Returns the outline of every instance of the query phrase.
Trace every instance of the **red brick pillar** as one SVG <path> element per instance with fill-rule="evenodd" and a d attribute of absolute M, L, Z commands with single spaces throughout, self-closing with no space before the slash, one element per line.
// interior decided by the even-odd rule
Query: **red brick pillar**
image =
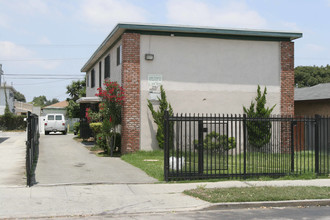
<path fill-rule="evenodd" d="M 140 144 L 140 34 L 132 33 L 124 33 L 122 36 L 122 85 L 124 89 L 125 98 L 125 102 L 122 111 L 122 128 L 121 135 L 122 133 L 121 152 L 124 154 L 130 152 L 134 152 L 140 149 Z"/>
<path fill-rule="evenodd" d="M 282 41 L 284 42 L 280 42 L 281 50 L 281 113 L 282 117 L 294 117 L 294 42 L 286 41 Z M 291 140 L 291 122 L 282 122 L 281 127 L 281 136 L 282 152 L 290 152 Z"/>

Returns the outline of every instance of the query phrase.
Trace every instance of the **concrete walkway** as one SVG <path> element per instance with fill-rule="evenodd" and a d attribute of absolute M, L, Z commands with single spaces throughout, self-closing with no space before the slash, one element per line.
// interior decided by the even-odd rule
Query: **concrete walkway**
<path fill-rule="evenodd" d="M 25 164 L 26 144 L 25 146 L 26 136 L 26 132 L 0 132 L 0 186 L 22 186 L 26 185 Z"/>
<path fill-rule="evenodd" d="M 51 135 L 41 135 L 40 137 L 39 158 L 36 171 L 36 180 L 38 185 L 71 184 L 94 183 L 152 183 L 157 182 L 157 180 L 149 176 L 139 169 L 123 161 L 119 158 L 99 157 L 95 155 L 85 148 L 83 144 L 74 140 L 72 134 L 65 135 L 57 134 Z"/>
<path fill-rule="evenodd" d="M 172 184 L 107 184 L 85 185 L 35 186 L 31 188 L 21 187 L 0 187 L 0 218 L 17 218 L 78 216 L 107 215 L 131 214 L 136 213 L 152 213 L 171 212 L 195 210 L 217 208 L 222 204 L 212 204 L 183 194 L 183 190 L 193 189 L 201 185 L 207 188 L 222 187 L 240 187 L 263 186 L 326 186 L 330 187 L 330 179 L 319 179 L 315 180 L 275 181 L 229 181 L 202 183 Z M 315 204 L 330 205 L 330 199 L 319 201 L 308 201 L 311 203 L 300 203 L 303 204 Z M 255 208 L 265 206 L 265 202 L 253 204 Z M 282 202 L 278 202 L 279 207 Z"/>

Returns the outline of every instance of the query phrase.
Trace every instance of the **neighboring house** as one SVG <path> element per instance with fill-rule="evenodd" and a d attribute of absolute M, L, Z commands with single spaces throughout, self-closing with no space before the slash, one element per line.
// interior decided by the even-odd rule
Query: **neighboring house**
<path fill-rule="evenodd" d="M 66 107 L 68 106 L 68 102 L 66 101 L 62 101 L 48 106 L 46 106 L 42 108 L 42 116 L 46 116 L 48 114 L 55 113 L 64 114 L 66 117 Z"/>
<path fill-rule="evenodd" d="M 5 90 L 7 94 L 7 101 L 9 108 L 9 110 L 13 113 L 15 113 L 14 102 L 14 92 L 16 92 L 16 91 L 13 86 L 6 85 L 2 84 L 0 88 L 0 115 L 3 115 L 5 110 L 6 104 L 6 99 Z M 6 88 L 4 87 L 5 85 L 6 87 Z"/>
<path fill-rule="evenodd" d="M 28 111 L 29 111 L 39 116 L 40 118 L 41 112 L 41 107 L 37 106 L 32 105 L 34 104 L 26 103 L 18 101 L 15 100 L 14 102 L 15 112 L 16 115 L 27 115 Z"/>
<path fill-rule="evenodd" d="M 323 83 L 325 84 L 320 84 L 310 87 L 299 88 L 295 88 L 295 115 L 300 116 L 315 116 L 316 114 L 326 116 L 330 116 L 330 83 Z"/>
<path fill-rule="evenodd" d="M 95 95 L 105 79 L 119 82 L 125 90 L 125 102 L 122 112 L 122 153 L 140 150 L 150 150 L 159 148 L 155 135 L 157 129 L 147 105 L 147 100 L 151 99 L 156 108 L 158 104 L 159 88 L 163 84 L 168 99 L 176 113 L 210 113 L 243 114 L 243 106 L 249 106 L 256 95 L 257 85 L 267 86 L 267 102 L 269 106 L 276 104 L 273 114 L 294 115 L 294 40 L 303 36 L 300 33 L 225 29 L 201 27 L 138 24 L 125 23 L 117 25 L 94 53 L 80 71 L 86 72 L 86 97 L 78 101 L 82 103 L 99 101 Z"/>

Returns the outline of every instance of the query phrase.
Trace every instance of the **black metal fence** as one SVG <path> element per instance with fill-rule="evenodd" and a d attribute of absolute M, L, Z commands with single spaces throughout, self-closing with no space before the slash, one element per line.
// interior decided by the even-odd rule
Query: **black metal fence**
<path fill-rule="evenodd" d="M 26 170 L 27 182 L 27 186 L 32 186 L 35 182 L 35 171 L 38 159 L 39 151 L 39 131 L 38 116 L 29 112 L 28 111 L 27 124 L 27 131 L 26 152 Z"/>
<path fill-rule="evenodd" d="M 248 118 L 244 115 L 183 115 L 169 116 L 166 111 L 164 127 L 165 142 L 164 151 L 164 173 L 166 181 L 172 180 L 235 177 L 244 178 L 254 176 L 276 176 L 292 174 L 314 173 L 321 174 L 329 174 L 330 168 L 330 134 L 330 118 L 318 117 L 293 117 L 273 116 L 269 118 Z"/>

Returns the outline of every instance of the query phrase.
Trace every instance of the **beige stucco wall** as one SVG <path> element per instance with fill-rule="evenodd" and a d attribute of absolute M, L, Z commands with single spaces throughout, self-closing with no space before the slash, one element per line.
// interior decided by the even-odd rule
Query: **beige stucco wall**
<path fill-rule="evenodd" d="M 253 41 L 233 40 L 203 38 L 155 36 L 141 35 L 141 142 L 140 146 L 141 150 L 148 150 L 157 149 L 157 142 L 155 138 L 156 127 L 153 122 L 150 112 L 147 107 L 147 100 L 149 96 L 148 87 L 148 74 L 162 74 L 163 84 L 169 101 L 172 105 L 175 113 L 206 113 L 239 114 L 243 113 L 243 106 L 249 106 L 256 95 L 257 85 L 267 86 L 268 91 L 267 100 L 268 106 L 276 104 L 273 114 L 280 114 L 280 42 Z M 150 53 L 154 54 L 154 61 L 147 61 L 143 58 L 145 53 Z"/>
<path fill-rule="evenodd" d="M 315 114 L 321 115 L 324 116 L 329 116 L 330 114 L 330 100 L 328 99 L 326 100 L 320 100 L 300 101 L 295 101 L 295 115 L 300 116 L 315 116 Z"/>
<path fill-rule="evenodd" d="M 120 40 L 109 50 L 102 57 L 94 66 L 93 68 L 88 71 L 87 76 L 88 78 L 89 76 L 89 86 L 86 87 L 86 96 L 89 97 L 94 97 L 97 92 L 98 87 L 99 89 L 99 63 L 101 60 L 102 64 L 101 72 L 102 82 L 102 88 L 104 88 L 103 84 L 104 80 L 104 60 L 106 56 L 110 54 L 110 80 L 113 81 L 117 81 L 120 85 L 121 83 L 121 65 L 117 65 L 117 47 L 121 45 L 121 40 Z M 94 67 L 95 73 L 95 87 L 91 89 L 91 71 Z"/>

